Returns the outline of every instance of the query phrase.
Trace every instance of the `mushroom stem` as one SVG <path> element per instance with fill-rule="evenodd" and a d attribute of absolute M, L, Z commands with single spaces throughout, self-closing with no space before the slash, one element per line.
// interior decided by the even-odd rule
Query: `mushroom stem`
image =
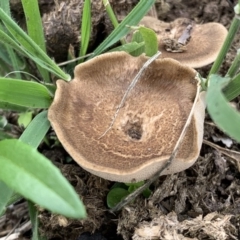
<path fill-rule="evenodd" d="M 161 173 L 169 166 L 170 166 L 172 162 L 175 158 L 182 143 L 187 130 L 191 122 L 195 107 L 200 96 L 201 87 L 200 84 L 200 80 L 199 80 L 196 75 L 196 79 L 198 80 L 198 85 L 196 95 L 191 110 L 184 126 L 176 144 L 169 158 L 165 163 L 149 180 L 143 185 L 127 196 L 113 208 L 110 210 L 113 212 L 119 211 L 120 209 L 132 201 L 154 182 L 158 179 Z"/>
<path fill-rule="evenodd" d="M 125 93 L 119 105 L 118 106 L 113 118 L 113 119 L 109 126 L 106 130 L 98 139 L 100 139 L 106 135 L 107 133 L 112 127 L 115 121 L 120 110 L 123 106 L 129 93 L 135 86 L 143 73 L 152 62 L 158 58 L 161 53 L 159 50 L 157 53 L 147 60 L 137 74 L 133 80 L 130 84 Z"/>

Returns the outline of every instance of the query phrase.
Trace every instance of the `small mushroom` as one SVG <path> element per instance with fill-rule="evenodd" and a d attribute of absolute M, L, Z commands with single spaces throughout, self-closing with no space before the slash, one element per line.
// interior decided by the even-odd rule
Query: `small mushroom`
<path fill-rule="evenodd" d="M 54 100 L 49 110 L 48 117 L 62 145 L 79 165 L 88 171 L 100 177 L 114 181 L 127 182 L 138 181 L 150 178 L 168 159 L 179 137 L 193 104 L 197 89 L 196 71 L 172 59 L 158 59 L 149 65 L 134 88 L 130 92 L 123 106 L 120 110 L 111 129 L 103 137 L 102 135 L 108 128 L 127 88 L 148 58 L 142 55 L 138 57 L 133 57 L 123 51 L 103 54 L 77 66 L 75 70 L 75 78 L 69 82 L 57 80 L 57 88 Z M 170 174 L 181 171 L 191 166 L 198 158 L 203 136 L 203 125 L 205 110 L 204 101 L 199 99 L 194 113 L 193 118 L 185 136 L 184 140 L 176 157 L 169 168 L 164 170 L 163 174 Z"/>
<path fill-rule="evenodd" d="M 179 18 L 172 22 L 168 23 L 159 20 L 150 16 L 146 16 L 141 20 L 140 25 L 150 28 L 156 32 L 158 38 L 159 46 L 159 50 L 162 54 L 161 53 L 161 57 L 173 58 L 186 65 L 195 68 L 199 68 L 209 64 L 213 62 L 216 58 L 222 46 L 227 34 L 227 29 L 222 25 L 218 23 L 213 22 L 204 24 L 195 24 L 192 20 L 184 18 Z"/>

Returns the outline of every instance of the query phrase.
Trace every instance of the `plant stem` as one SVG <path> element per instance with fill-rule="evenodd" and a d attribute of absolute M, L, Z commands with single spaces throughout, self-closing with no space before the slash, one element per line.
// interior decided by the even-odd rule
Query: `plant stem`
<path fill-rule="evenodd" d="M 103 3 L 105 8 L 112 23 L 115 29 L 119 24 L 118 21 L 110 4 L 108 0 L 103 0 Z M 121 41 L 122 45 L 124 45 L 126 43 L 124 39 L 119 40 Z"/>
<path fill-rule="evenodd" d="M 240 48 L 239 50 L 238 48 L 237 53 L 226 75 L 226 76 L 230 76 L 228 77 L 233 78 L 238 70 L 240 66 Z"/>
<path fill-rule="evenodd" d="M 215 74 L 218 72 L 221 65 L 233 41 L 234 37 L 238 30 L 240 25 L 240 21 L 239 16 L 238 14 L 235 14 L 235 16 L 231 24 L 228 34 L 220 51 L 217 58 L 212 67 L 210 71 L 208 76 L 207 81 L 207 83 L 211 74 Z"/>

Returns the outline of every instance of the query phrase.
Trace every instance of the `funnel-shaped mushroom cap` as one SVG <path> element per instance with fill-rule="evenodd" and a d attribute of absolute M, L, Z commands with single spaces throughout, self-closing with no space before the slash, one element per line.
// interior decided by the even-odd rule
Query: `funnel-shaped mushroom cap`
<path fill-rule="evenodd" d="M 161 53 L 161 57 L 173 58 L 186 65 L 191 67 L 196 68 L 202 67 L 211 63 L 215 60 L 222 46 L 227 34 L 227 30 L 222 24 L 216 23 L 196 24 L 189 19 L 183 18 L 179 18 L 172 22 L 168 23 L 159 20 L 150 16 L 146 16 L 141 20 L 140 25 L 150 28 L 156 32 L 158 38 L 159 44 L 159 50 L 162 54 Z"/>
<path fill-rule="evenodd" d="M 103 178 L 115 181 L 125 182 L 138 181 L 150 178 L 165 162 L 169 157 L 179 137 L 191 109 L 197 89 L 196 71 L 172 59 L 158 59 L 149 66 L 129 94 L 124 105 L 120 110 L 112 127 L 105 136 L 101 137 L 111 123 L 117 109 L 129 85 L 148 58 L 144 56 L 133 57 L 123 52 L 116 52 L 104 54 L 77 66 L 75 70 L 75 78 L 69 82 L 58 80 L 56 95 L 47 115 L 60 141 L 68 152 L 78 164 L 88 171 Z M 203 124 L 205 107 L 203 101 L 199 99 L 192 121 L 179 152 L 170 167 L 162 173 L 169 174 L 181 171 L 191 166 L 198 158 L 203 136 Z"/>

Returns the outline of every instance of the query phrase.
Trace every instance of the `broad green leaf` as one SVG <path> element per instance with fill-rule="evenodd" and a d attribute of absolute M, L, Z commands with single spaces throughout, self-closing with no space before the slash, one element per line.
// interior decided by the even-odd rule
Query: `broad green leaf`
<path fill-rule="evenodd" d="M 6 183 L 11 188 L 26 198 L 55 213 L 61 214 L 73 218 L 82 218 L 86 216 L 86 212 L 84 207 L 78 196 L 71 185 L 68 182 L 62 175 L 58 168 L 53 165 L 49 160 L 42 155 L 35 149 L 27 144 L 22 142 L 19 140 L 4 140 L 0 142 L 0 179 Z"/>
<path fill-rule="evenodd" d="M 142 45 L 141 47 L 132 52 L 131 53 L 132 56 L 138 56 L 142 54 L 143 52 L 144 54 L 145 46 L 144 40 L 140 32 L 139 31 L 139 30 L 136 31 L 134 31 L 132 37 L 131 42 L 135 42 L 143 44 Z"/>
<path fill-rule="evenodd" d="M 47 88 L 41 84 L 35 82 L 25 81 L 7 78 L 0 78 L 0 102 L 6 102 L 8 103 L 26 107 L 33 108 L 47 108 L 51 105 L 52 100 L 51 96 Z"/>
<path fill-rule="evenodd" d="M 145 189 L 142 193 L 145 198 L 149 198 L 152 192 L 149 188 L 149 187 Z"/>
<path fill-rule="evenodd" d="M 5 102 L 0 102 L 0 109 L 10 110 L 18 112 L 23 112 L 27 110 L 29 109 L 26 107 L 20 106 L 18 105 Z"/>
<path fill-rule="evenodd" d="M 226 98 L 230 101 L 231 101 L 235 98 L 240 95 L 240 74 L 237 75 L 230 81 L 226 87 L 224 87 L 223 92 Z"/>
<path fill-rule="evenodd" d="M 120 182 L 116 182 L 112 185 L 111 189 L 116 188 L 122 188 L 128 190 L 128 186 L 124 183 Z"/>
<path fill-rule="evenodd" d="M 157 53 L 158 49 L 158 42 L 156 34 L 153 30 L 142 26 L 140 26 L 139 29 L 139 31 L 141 34 L 145 44 L 145 50 L 144 48 L 145 53 L 147 56 L 151 57 Z"/>
<path fill-rule="evenodd" d="M 147 0 L 149 1 L 144 0 L 140 0 L 139 2 L 134 8 L 124 19 L 112 32 L 99 46 L 94 52 L 94 54 L 89 58 L 91 58 L 98 55 L 117 42 L 127 34 L 130 30 L 131 29 L 127 26 L 133 26 L 138 24 L 139 22 L 152 6 L 155 2 L 155 0 Z"/>
<path fill-rule="evenodd" d="M 239 142 L 240 142 L 240 113 L 238 112 L 232 107 L 231 106 L 228 101 L 224 96 L 223 92 L 222 91 L 223 86 L 225 86 L 229 80 L 229 78 L 223 78 L 217 75 L 211 75 L 209 79 L 209 84 L 206 97 L 207 107 L 209 113 L 212 119 L 221 130 L 222 130 L 231 137 Z"/>
<path fill-rule="evenodd" d="M 89 0 L 85 0 L 84 3 L 83 11 L 82 16 L 81 33 L 81 43 L 79 56 L 83 56 L 86 54 L 89 43 L 91 31 L 91 1 Z M 83 58 L 79 60 L 79 62 L 80 64 L 83 60 Z"/>
<path fill-rule="evenodd" d="M 32 1 L 26 0 L 21 0 L 23 8 L 27 26 L 27 30 L 28 34 L 33 41 L 46 53 L 45 39 L 43 31 L 43 28 L 42 21 L 38 5 L 38 1 L 36 0 L 30 0 Z M 50 82 L 49 73 L 48 71 L 40 66 L 38 66 L 38 69 L 42 76 L 42 77 L 45 81 L 46 82 Z"/>
<path fill-rule="evenodd" d="M 114 188 L 110 190 L 107 196 L 107 204 L 109 208 L 112 208 L 118 204 L 122 199 L 128 195 L 129 195 L 129 193 L 126 189 L 120 188 Z"/>
<path fill-rule="evenodd" d="M 134 52 L 139 49 L 140 49 L 144 46 L 144 42 L 139 43 L 135 42 L 130 42 L 132 43 L 128 43 L 112 49 L 108 52 L 120 51 L 124 51 L 129 53 L 130 54 Z"/>
<path fill-rule="evenodd" d="M 144 184 L 144 181 L 139 181 L 141 182 L 131 183 L 125 183 L 128 187 L 128 192 L 131 193 L 133 192 Z"/>
<path fill-rule="evenodd" d="M 4 214 L 6 208 L 8 204 L 8 202 L 13 193 L 13 190 L 7 186 L 4 182 L 0 181 L 0 193 L 1 191 L 0 200 L 0 217 L 3 213 Z"/>
<path fill-rule="evenodd" d="M 42 111 L 44 112 L 39 113 L 31 122 L 22 134 L 20 138 L 20 140 L 28 144 L 34 148 L 37 148 L 45 136 L 50 127 L 50 123 L 48 120 L 47 115 L 47 111 Z"/>
<path fill-rule="evenodd" d="M 32 120 L 32 116 L 33 112 L 29 111 L 25 112 L 23 112 L 19 114 L 18 120 L 18 124 L 19 126 L 23 126 L 25 129 L 31 121 Z"/>

